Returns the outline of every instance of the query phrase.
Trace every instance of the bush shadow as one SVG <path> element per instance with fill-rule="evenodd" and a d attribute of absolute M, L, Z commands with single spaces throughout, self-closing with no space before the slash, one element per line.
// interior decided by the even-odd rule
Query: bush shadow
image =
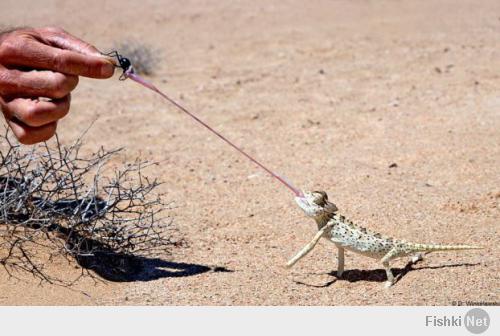
<path fill-rule="evenodd" d="M 202 265 L 198 264 L 169 261 L 159 258 L 153 258 L 106 252 L 98 252 L 90 256 L 81 256 L 77 257 L 78 264 L 84 269 L 92 271 L 100 277 L 106 280 L 114 282 L 133 282 L 140 281 L 144 282 L 156 280 L 163 278 L 185 277 L 192 276 L 209 272 L 234 272 L 224 267 Z"/>

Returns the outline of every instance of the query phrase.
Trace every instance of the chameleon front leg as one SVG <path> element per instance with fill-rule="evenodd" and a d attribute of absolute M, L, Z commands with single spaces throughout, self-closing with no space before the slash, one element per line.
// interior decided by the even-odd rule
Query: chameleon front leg
<path fill-rule="evenodd" d="M 339 246 L 337 246 L 338 250 L 338 257 L 337 276 L 340 277 L 341 277 L 344 271 L 344 260 L 345 250 L 343 247 Z"/>
<path fill-rule="evenodd" d="M 286 264 L 287 268 L 290 268 L 313 249 L 323 235 L 327 229 L 332 228 L 330 227 L 332 226 L 327 224 L 317 232 L 313 239 L 305 246 L 291 259 Z"/>

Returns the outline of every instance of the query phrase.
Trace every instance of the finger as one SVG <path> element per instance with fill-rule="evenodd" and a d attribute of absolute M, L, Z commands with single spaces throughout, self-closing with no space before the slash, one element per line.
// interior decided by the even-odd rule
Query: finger
<path fill-rule="evenodd" d="M 59 99 L 68 95 L 78 84 L 78 77 L 61 73 L 49 71 L 29 71 L 9 70 L 5 69 L 0 72 L 0 94 L 11 98 L 44 97 L 55 99 Z"/>
<path fill-rule="evenodd" d="M 24 38 L 21 43 L 18 39 L 14 41 L 6 40 L 2 46 L 2 62 L 7 65 L 16 66 L 22 66 L 34 69 L 44 69 L 67 74 L 95 78 L 108 78 L 112 76 L 114 72 L 114 66 L 107 58 L 95 55 L 86 55 L 70 50 L 62 49 L 47 45 L 31 38 Z"/>
<path fill-rule="evenodd" d="M 71 50 L 82 54 L 89 55 L 97 56 L 102 58 L 116 66 L 118 65 L 115 58 L 107 55 L 102 54 L 97 48 L 90 44 L 74 36 L 62 29 L 57 27 L 48 27 L 35 30 L 47 41 L 52 45 L 62 49 Z"/>
<path fill-rule="evenodd" d="M 30 127 L 38 127 L 52 123 L 64 117 L 69 112 L 70 102 L 70 95 L 67 95 L 66 97 L 49 101 L 44 101 L 36 99 L 32 99 L 18 98 L 4 104 L 3 109 L 7 119 L 15 118 Z"/>
<path fill-rule="evenodd" d="M 64 30 L 60 28 L 56 27 L 48 27 L 44 28 L 36 29 L 36 30 L 42 37 L 52 45 L 57 47 L 63 49 L 74 51 L 86 55 L 90 55 L 102 57 L 103 55 L 92 45 L 70 34 Z"/>
<path fill-rule="evenodd" d="M 45 141 L 51 138 L 55 133 L 57 126 L 57 121 L 40 127 L 33 127 L 23 124 L 22 122 L 14 119 L 8 121 L 8 124 L 11 129 L 16 137 L 22 144 L 29 145 Z"/>

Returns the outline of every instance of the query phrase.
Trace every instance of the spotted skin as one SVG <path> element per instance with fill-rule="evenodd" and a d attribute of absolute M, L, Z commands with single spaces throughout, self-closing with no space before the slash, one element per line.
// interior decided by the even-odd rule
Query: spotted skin
<path fill-rule="evenodd" d="M 323 237 L 334 243 L 338 249 L 338 264 L 337 275 L 341 277 L 344 269 L 344 251 L 348 250 L 380 261 L 384 267 L 387 277 L 386 287 L 392 286 L 395 280 L 389 264 L 391 260 L 407 256 L 412 256 L 412 263 L 421 260 L 423 254 L 438 251 L 480 249 L 481 247 L 466 245 L 449 245 L 417 244 L 391 238 L 356 225 L 345 217 L 337 213 L 338 209 L 336 205 L 330 202 L 327 195 L 324 191 L 316 191 L 312 192 L 305 192 L 303 197 L 296 197 L 296 202 L 307 215 L 316 221 L 318 228 L 318 232 L 312 240 L 288 262 L 286 266 L 291 267 L 314 248 L 318 241 Z"/>

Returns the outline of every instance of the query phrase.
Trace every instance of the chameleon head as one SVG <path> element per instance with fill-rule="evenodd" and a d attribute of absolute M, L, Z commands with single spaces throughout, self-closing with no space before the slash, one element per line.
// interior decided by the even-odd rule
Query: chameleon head
<path fill-rule="evenodd" d="M 296 197 L 295 200 L 299 206 L 305 213 L 307 216 L 315 218 L 320 217 L 334 213 L 338 210 L 335 204 L 331 203 L 328 199 L 326 192 L 322 191 L 313 191 L 311 192 L 304 192 L 302 197 Z"/>

